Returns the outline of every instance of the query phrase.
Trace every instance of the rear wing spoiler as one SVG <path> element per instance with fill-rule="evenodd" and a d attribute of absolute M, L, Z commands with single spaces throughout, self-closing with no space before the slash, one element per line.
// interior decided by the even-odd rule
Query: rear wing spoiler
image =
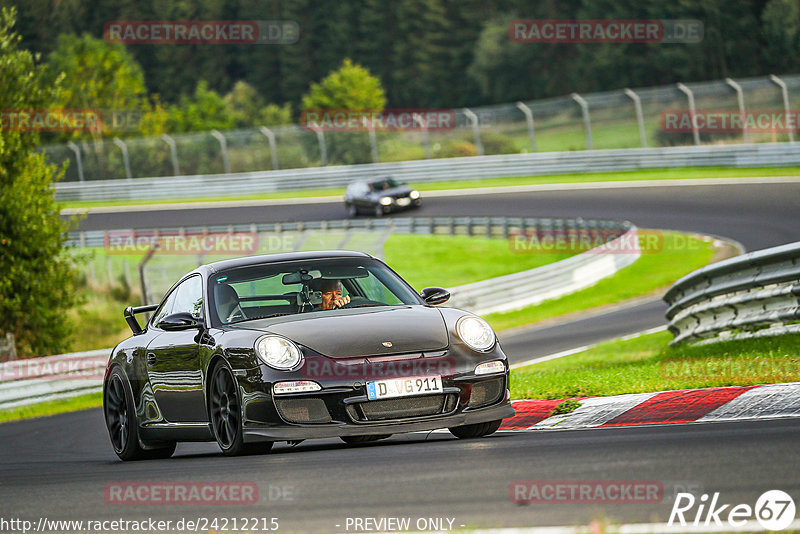
<path fill-rule="evenodd" d="M 158 308 L 159 304 L 148 305 L 135 307 L 129 306 L 124 311 L 124 316 L 126 321 L 134 335 L 140 334 L 143 330 L 135 317 L 135 314 L 150 312 L 154 311 Z"/>

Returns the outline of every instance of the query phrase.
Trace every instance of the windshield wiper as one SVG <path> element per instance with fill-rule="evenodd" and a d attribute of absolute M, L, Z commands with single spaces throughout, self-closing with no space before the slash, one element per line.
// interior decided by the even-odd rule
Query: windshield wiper
<path fill-rule="evenodd" d="M 282 316 L 295 315 L 295 313 L 290 313 L 282 312 L 280 313 L 269 314 L 267 315 L 254 317 L 249 320 L 255 320 Z"/>
<path fill-rule="evenodd" d="M 293 313 L 277 313 L 273 314 L 270 314 L 262 316 L 250 317 L 243 319 L 226 323 L 229 324 L 235 324 L 248 321 L 257 320 L 268 318 L 291 315 L 296 315 Z"/>

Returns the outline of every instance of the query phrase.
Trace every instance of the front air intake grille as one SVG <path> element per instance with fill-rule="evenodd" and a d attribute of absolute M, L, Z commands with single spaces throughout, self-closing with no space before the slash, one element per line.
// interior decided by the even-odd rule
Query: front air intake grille
<path fill-rule="evenodd" d="M 362 420 L 371 421 L 377 421 L 418 417 L 440 414 L 447 411 L 451 411 L 455 406 L 455 395 L 435 395 L 370 401 L 361 403 L 357 405 L 364 416 Z"/>
<path fill-rule="evenodd" d="M 503 393 L 504 387 L 504 377 L 495 379 L 484 381 L 472 385 L 468 407 L 475 408 L 492 404 L 498 401 Z"/>
<path fill-rule="evenodd" d="M 331 418 L 323 400 L 310 398 L 308 399 L 276 399 L 276 406 L 281 416 L 287 421 L 291 423 L 327 423 L 331 422 Z"/>

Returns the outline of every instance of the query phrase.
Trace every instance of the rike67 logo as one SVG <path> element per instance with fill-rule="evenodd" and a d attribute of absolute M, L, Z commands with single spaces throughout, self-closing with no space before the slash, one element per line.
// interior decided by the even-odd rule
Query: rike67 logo
<path fill-rule="evenodd" d="M 720 502 L 720 492 L 715 492 L 709 501 L 709 494 L 702 494 L 698 499 L 692 493 L 680 493 L 676 496 L 668 523 L 669 527 L 676 523 L 684 528 L 688 524 L 695 526 L 730 526 L 738 529 L 755 527 L 751 521 L 756 520 L 763 529 L 776 531 L 788 528 L 794 521 L 796 509 L 795 504 L 791 496 L 780 490 L 768 490 L 756 500 L 755 507 L 745 503 L 734 505 Z"/>

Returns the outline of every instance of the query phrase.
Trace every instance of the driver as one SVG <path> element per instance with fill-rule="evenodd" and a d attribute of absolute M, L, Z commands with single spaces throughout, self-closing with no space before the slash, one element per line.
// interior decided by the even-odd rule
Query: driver
<path fill-rule="evenodd" d="M 321 310 L 329 310 L 344 306 L 350 302 L 350 297 L 343 295 L 343 288 L 340 280 L 336 279 L 320 279 L 317 284 L 317 290 L 321 291 L 322 301 L 318 307 Z"/>

